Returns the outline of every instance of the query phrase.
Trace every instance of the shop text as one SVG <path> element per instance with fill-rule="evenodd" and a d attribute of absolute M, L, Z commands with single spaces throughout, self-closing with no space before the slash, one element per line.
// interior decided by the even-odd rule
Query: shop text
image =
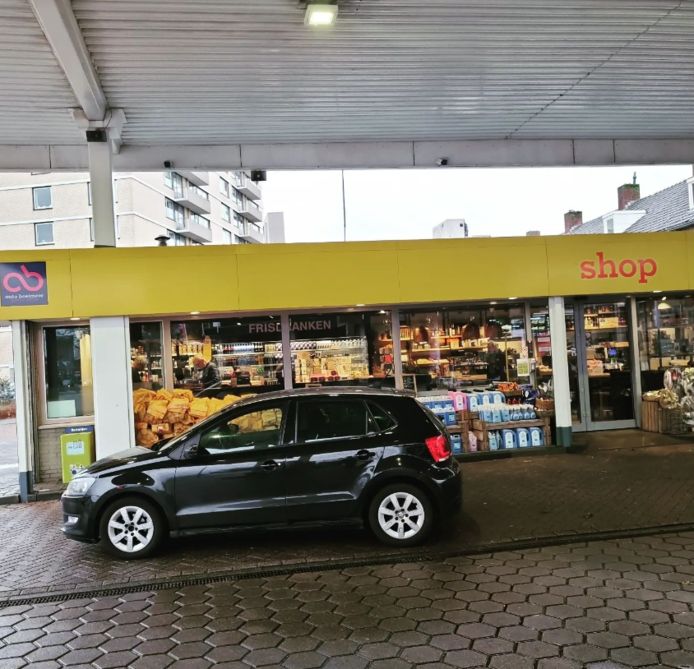
<path fill-rule="evenodd" d="M 332 329 L 332 324 L 330 320 L 312 320 L 310 321 L 290 321 L 290 328 L 292 332 L 319 331 L 326 331 Z M 276 332 L 280 332 L 281 328 L 281 323 L 278 321 L 266 323 L 249 323 L 249 334 L 263 334 Z"/>
<path fill-rule="evenodd" d="M 625 259 L 621 261 L 606 259 L 604 252 L 596 252 L 597 261 L 591 260 L 585 260 L 580 263 L 581 274 L 580 275 L 582 279 L 593 279 L 616 278 L 620 276 L 627 278 L 638 276 L 638 282 L 644 284 L 657 273 L 657 264 L 655 260 L 651 258 L 639 259 Z"/>

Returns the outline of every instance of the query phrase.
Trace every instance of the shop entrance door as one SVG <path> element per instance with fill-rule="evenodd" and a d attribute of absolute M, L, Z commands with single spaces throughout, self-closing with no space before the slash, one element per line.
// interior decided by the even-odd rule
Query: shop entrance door
<path fill-rule="evenodd" d="M 632 375 L 633 358 L 630 343 L 630 329 L 629 306 L 625 299 L 616 301 L 566 304 L 566 317 L 567 343 L 573 431 L 588 431 L 631 428 L 636 426 L 634 411 L 634 397 Z"/>

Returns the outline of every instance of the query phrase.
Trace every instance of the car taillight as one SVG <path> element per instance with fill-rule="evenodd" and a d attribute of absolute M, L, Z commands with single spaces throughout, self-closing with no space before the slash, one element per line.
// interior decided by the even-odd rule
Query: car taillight
<path fill-rule="evenodd" d="M 448 441 L 445 436 L 441 435 L 428 438 L 425 441 L 427 447 L 431 455 L 435 462 L 440 462 L 450 457 L 451 453 L 450 447 Z"/>

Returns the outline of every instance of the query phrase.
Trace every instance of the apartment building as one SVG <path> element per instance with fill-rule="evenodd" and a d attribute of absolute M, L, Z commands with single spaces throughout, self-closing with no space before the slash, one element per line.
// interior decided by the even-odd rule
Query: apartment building
<path fill-rule="evenodd" d="M 114 174 L 114 194 L 118 246 L 152 246 L 164 240 L 169 245 L 220 244 L 278 242 L 284 241 L 282 216 L 274 216 L 267 227 L 264 223 L 261 188 L 243 171 L 205 172 L 176 170 L 178 171 L 121 173 Z M 76 248 L 94 246 L 89 173 L 0 173 L 0 249 L 24 249 L 36 247 Z"/>

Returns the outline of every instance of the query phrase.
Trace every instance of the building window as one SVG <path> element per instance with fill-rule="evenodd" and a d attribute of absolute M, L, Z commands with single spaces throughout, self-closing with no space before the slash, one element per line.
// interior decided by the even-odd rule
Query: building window
<path fill-rule="evenodd" d="M 173 233 L 173 238 L 174 246 L 185 246 L 186 244 L 186 239 L 184 236 L 177 233 Z"/>
<path fill-rule="evenodd" d="M 94 242 L 94 223 L 93 218 L 89 218 L 89 225 L 90 241 Z"/>
<path fill-rule="evenodd" d="M 87 191 L 88 205 L 91 207 L 92 203 L 91 182 L 87 182 Z M 114 185 L 114 192 L 115 190 L 115 183 Z"/>
<path fill-rule="evenodd" d="M 35 243 L 37 246 L 44 245 L 50 245 L 54 244 L 53 222 L 43 222 L 34 224 L 35 232 Z"/>
<path fill-rule="evenodd" d="M 43 327 L 45 387 L 46 391 L 46 419 L 62 419 L 94 415 L 93 406 L 90 332 L 88 325 L 75 327 Z"/>
<path fill-rule="evenodd" d="M 181 229 L 184 225 L 184 208 L 179 204 L 167 198 L 165 199 L 166 217 L 171 220 L 176 222 L 177 226 L 177 229 Z"/>
<path fill-rule="evenodd" d="M 231 197 L 233 201 L 237 207 L 241 207 L 243 203 L 243 195 L 235 188 L 232 189 Z"/>
<path fill-rule="evenodd" d="M 188 188 L 193 192 L 203 199 L 209 200 L 209 196 L 208 192 L 189 182 L 188 183 Z"/>
<path fill-rule="evenodd" d="M 173 189 L 173 174 L 171 171 L 168 171 L 164 172 L 164 181 L 165 185 L 171 189 Z"/>
<path fill-rule="evenodd" d="M 229 230 L 223 229 L 222 228 L 223 237 L 225 244 L 229 244 L 233 243 L 233 239 L 232 234 Z"/>
<path fill-rule="evenodd" d="M 211 229 L 211 224 L 209 219 L 200 215 L 196 213 L 192 212 L 190 216 L 193 223 L 199 225 L 208 229 Z"/>
<path fill-rule="evenodd" d="M 243 228 L 244 222 L 245 224 L 245 220 L 238 212 L 234 212 L 234 217 L 233 215 L 235 225 L 240 228 Z"/>
<path fill-rule="evenodd" d="M 52 208 L 52 195 L 50 186 L 45 186 L 43 187 L 38 187 L 32 188 L 33 204 L 34 210 L 48 209 Z"/>
<path fill-rule="evenodd" d="M 224 204 L 222 204 L 222 221 L 230 223 L 231 221 L 231 212 L 230 207 Z"/>
<path fill-rule="evenodd" d="M 229 197 L 229 183 L 227 180 L 222 177 L 220 177 L 220 191 L 224 196 Z"/>
<path fill-rule="evenodd" d="M 606 220 L 606 233 L 610 234 L 614 233 L 614 218 L 610 218 Z"/>

